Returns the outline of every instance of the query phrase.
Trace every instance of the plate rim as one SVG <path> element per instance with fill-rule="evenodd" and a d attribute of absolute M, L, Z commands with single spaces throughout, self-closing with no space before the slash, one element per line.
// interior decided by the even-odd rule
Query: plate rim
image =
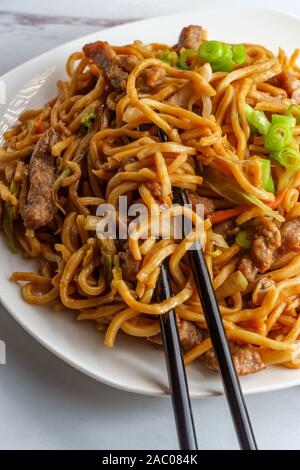
<path fill-rule="evenodd" d="M 131 393 L 135 393 L 147 396 L 168 398 L 169 394 L 162 388 L 156 391 L 152 391 L 142 386 L 131 385 L 122 383 L 99 375 L 84 367 L 77 361 L 70 358 L 59 348 L 55 348 L 49 341 L 30 328 L 23 319 L 15 314 L 12 307 L 3 297 L 0 290 L 0 302 L 5 309 L 5 313 L 10 315 L 31 337 L 59 359 L 80 372 L 95 380 L 113 388 Z M 10 76 L 16 74 L 25 66 L 33 66 L 35 62 L 41 60 L 50 53 L 55 53 L 77 41 L 84 41 L 95 34 L 108 33 L 126 28 L 130 25 L 146 25 L 154 20 L 159 19 L 163 21 L 172 18 L 178 18 L 186 15 L 206 13 L 221 12 L 226 8 L 220 7 L 218 8 L 209 8 L 202 10 L 189 11 L 158 16 L 124 23 L 108 28 L 104 28 L 100 30 L 72 39 L 29 59 L 6 72 L 0 76 L 0 80 L 9 80 Z M 300 385 L 300 377 L 292 377 L 295 371 L 291 370 L 291 380 L 283 383 L 259 385 L 252 389 L 243 391 L 245 395 L 249 395 L 279 390 L 295 386 Z M 227 10 L 237 13 L 247 14 L 247 12 L 263 14 L 273 14 L 286 17 L 290 19 L 298 21 L 300 27 L 300 15 L 298 16 L 279 8 L 250 8 L 232 7 Z M 197 393 L 191 392 L 191 398 L 198 399 L 216 397 L 224 395 L 224 391 L 220 392 L 203 390 Z"/>

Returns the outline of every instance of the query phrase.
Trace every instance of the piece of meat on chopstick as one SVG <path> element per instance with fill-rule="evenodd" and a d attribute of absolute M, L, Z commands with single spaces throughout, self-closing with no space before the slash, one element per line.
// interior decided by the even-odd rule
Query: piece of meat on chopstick
<path fill-rule="evenodd" d="M 233 360 L 238 375 L 245 375 L 258 372 L 266 368 L 256 347 L 249 345 L 238 345 L 232 342 L 229 342 L 230 347 Z M 178 320 L 178 331 L 181 345 L 184 351 L 188 351 L 199 344 L 208 336 L 208 332 L 201 329 L 194 323 L 186 320 Z M 216 357 L 213 349 L 210 349 L 199 358 L 207 368 L 217 371 L 218 367 Z M 160 347 L 162 344 L 162 340 L 161 333 L 147 339 L 155 345 Z"/>

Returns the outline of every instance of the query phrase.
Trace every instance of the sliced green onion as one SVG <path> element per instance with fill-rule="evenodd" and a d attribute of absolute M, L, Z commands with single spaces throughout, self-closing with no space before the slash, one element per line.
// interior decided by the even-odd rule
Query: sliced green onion
<path fill-rule="evenodd" d="M 277 161 L 284 167 L 289 170 L 293 171 L 297 171 L 300 167 L 300 152 L 295 149 L 291 147 L 287 146 L 280 150 L 280 151 L 272 153 L 272 157 Z"/>
<path fill-rule="evenodd" d="M 231 46 L 227 44 L 221 42 L 215 41 L 206 41 L 199 46 L 198 53 L 202 60 L 211 64 L 213 72 L 222 71 L 228 72 L 232 71 L 234 65 L 233 56 L 233 52 Z"/>
<path fill-rule="evenodd" d="M 231 72 L 233 68 L 234 64 L 233 60 L 231 59 L 222 59 L 219 61 L 215 62 L 211 64 L 212 70 L 213 72 L 222 71 L 227 72 Z"/>
<path fill-rule="evenodd" d="M 255 195 L 244 192 L 240 186 L 231 178 L 227 176 L 221 175 L 218 171 L 206 166 L 204 176 L 205 174 L 205 180 L 209 187 L 212 189 L 223 198 L 230 201 L 234 204 L 249 204 L 254 205 L 262 209 L 265 214 L 272 218 L 281 222 L 285 220 L 281 214 L 275 210 L 272 209 L 255 196 Z"/>
<path fill-rule="evenodd" d="M 89 132 L 92 128 L 93 122 L 96 118 L 96 115 L 94 111 L 93 111 L 85 115 L 81 120 L 81 124 L 88 128 Z"/>
<path fill-rule="evenodd" d="M 219 60 L 223 57 L 224 53 L 223 43 L 218 41 L 205 41 L 199 46 L 198 50 L 198 54 L 201 59 L 205 62 L 211 63 Z"/>
<path fill-rule="evenodd" d="M 248 249 L 251 248 L 252 242 L 248 235 L 247 231 L 243 230 L 237 234 L 235 238 L 235 242 L 240 246 Z"/>
<path fill-rule="evenodd" d="M 187 59 L 191 57 L 196 55 L 198 53 L 193 49 L 186 49 L 182 51 L 179 57 L 178 66 L 182 69 L 183 69 L 187 70 L 191 68 L 187 62 Z"/>
<path fill-rule="evenodd" d="M 272 116 L 272 124 L 281 124 L 288 127 L 294 127 L 296 124 L 296 118 L 295 118 L 291 116 L 274 114 Z"/>
<path fill-rule="evenodd" d="M 271 172 L 271 164 L 270 160 L 265 159 L 261 159 L 262 177 L 262 186 L 265 190 L 274 194 L 275 192 L 275 187 Z"/>
<path fill-rule="evenodd" d="M 243 64 L 246 60 L 246 49 L 244 45 L 240 44 L 232 46 L 233 60 L 236 64 Z"/>
<path fill-rule="evenodd" d="M 265 115 L 262 111 L 255 110 L 254 108 L 247 104 L 245 104 L 245 108 L 246 118 L 250 126 L 253 126 L 260 134 L 265 135 L 266 135 L 271 125 L 269 121 Z"/>
<path fill-rule="evenodd" d="M 251 134 L 255 134 L 258 133 L 258 129 L 253 125 L 249 122 L 248 122 Z"/>
<path fill-rule="evenodd" d="M 233 59 L 233 54 L 232 47 L 229 45 L 224 43 L 223 46 L 223 52 L 222 59 L 226 60 Z"/>
<path fill-rule="evenodd" d="M 281 150 L 291 142 L 292 138 L 292 132 L 291 128 L 285 125 L 281 124 L 272 124 L 265 136 L 264 143 L 265 147 L 271 152 L 277 152 Z"/>
<path fill-rule="evenodd" d="M 223 51 L 221 58 L 217 61 L 216 61 L 211 64 L 213 73 L 214 72 L 219 71 L 231 72 L 233 68 L 234 64 L 233 59 L 233 54 L 231 46 L 222 43 Z"/>
<path fill-rule="evenodd" d="M 166 50 L 162 50 L 160 51 L 159 52 L 159 59 L 167 64 L 171 66 L 175 66 L 177 65 L 178 57 L 176 52 L 174 51 Z"/>
<path fill-rule="evenodd" d="M 300 106 L 296 104 L 293 104 L 289 106 L 286 112 L 286 115 L 289 116 L 293 117 L 296 119 L 296 123 L 299 124 L 300 122 Z"/>

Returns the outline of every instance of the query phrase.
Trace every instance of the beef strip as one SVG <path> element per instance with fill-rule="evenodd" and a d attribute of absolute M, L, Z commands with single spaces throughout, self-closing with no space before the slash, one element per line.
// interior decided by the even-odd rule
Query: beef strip
<path fill-rule="evenodd" d="M 271 83 L 275 85 L 276 86 L 283 88 L 287 93 L 288 97 L 293 99 L 298 103 L 300 103 L 300 80 L 298 80 L 293 74 L 284 71 L 272 79 Z"/>
<path fill-rule="evenodd" d="M 119 253 L 120 266 L 122 270 L 123 278 L 128 281 L 131 282 L 136 282 L 136 276 L 139 271 L 141 267 L 141 262 L 139 261 L 134 260 L 129 250 L 127 249 L 126 251 L 122 252 Z"/>
<path fill-rule="evenodd" d="M 49 128 L 40 138 L 35 147 L 30 160 L 28 176 L 29 185 L 29 189 L 25 206 L 22 212 L 23 221 L 25 226 L 32 229 L 36 229 L 44 226 L 50 223 L 53 218 L 55 207 L 52 197 L 51 191 L 55 178 L 55 171 L 54 160 L 51 152 L 51 148 L 58 140 L 59 136 L 54 129 Z"/>
<path fill-rule="evenodd" d="M 97 66 L 105 71 L 107 77 L 114 88 L 118 90 L 126 90 L 127 80 L 129 74 L 137 64 L 139 60 L 134 54 L 120 54 L 119 56 L 107 42 L 97 41 L 96 42 L 87 44 L 83 48 L 84 54 L 96 64 Z M 164 69 L 156 66 L 147 68 L 142 74 L 142 82 L 145 82 L 146 86 L 152 88 L 162 84 L 166 77 L 166 73 Z"/>
<path fill-rule="evenodd" d="M 201 26 L 197 25 L 190 25 L 188 26 L 183 28 L 180 34 L 177 49 L 185 48 L 188 49 L 198 49 L 202 41 L 203 37 L 203 30 Z"/>
<path fill-rule="evenodd" d="M 287 221 L 282 225 L 281 230 L 281 235 L 282 245 L 281 247 L 283 251 L 291 251 L 300 252 L 300 217 Z"/>
<path fill-rule="evenodd" d="M 230 219 L 213 225 L 213 231 L 218 234 L 222 235 L 224 238 L 229 237 L 235 236 L 238 232 L 239 230 L 239 226 L 238 228 L 234 219 Z"/>
<path fill-rule="evenodd" d="M 274 258 L 274 254 L 276 250 L 280 247 L 281 243 L 281 234 L 279 229 L 273 220 L 267 217 L 256 217 L 253 222 L 254 222 L 254 237 L 251 250 L 251 255 L 255 265 L 261 273 L 263 273 L 268 270 L 273 262 Z"/>
<path fill-rule="evenodd" d="M 256 284 L 252 292 L 252 298 L 253 306 L 256 307 L 261 305 L 266 294 L 267 294 L 271 287 L 275 286 L 275 282 L 271 279 L 270 279 L 266 277 L 261 279 L 260 279 Z"/>
<path fill-rule="evenodd" d="M 125 90 L 128 76 L 138 62 L 138 58 L 133 55 L 118 55 L 107 42 L 97 41 L 96 42 L 87 44 L 83 48 L 84 54 L 95 63 L 98 67 L 103 69 L 114 88 L 121 90 Z"/>
<path fill-rule="evenodd" d="M 262 360 L 260 355 L 256 348 L 248 345 L 240 346 L 234 343 L 230 342 L 229 343 L 232 355 L 233 362 L 235 366 L 237 374 L 241 376 L 261 371 L 266 367 Z M 200 358 L 203 360 L 205 366 L 213 370 L 217 371 L 218 367 L 216 357 L 214 351 L 211 349 Z"/>
<path fill-rule="evenodd" d="M 205 218 L 210 214 L 215 211 L 215 207 L 214 202 L 211 198 L 203 197 L 194 192 L 189 191 L 188 194 L 188 198 L 193 210 L 196 211 L 197 205 L 203 205 L 204 217 Z"/>

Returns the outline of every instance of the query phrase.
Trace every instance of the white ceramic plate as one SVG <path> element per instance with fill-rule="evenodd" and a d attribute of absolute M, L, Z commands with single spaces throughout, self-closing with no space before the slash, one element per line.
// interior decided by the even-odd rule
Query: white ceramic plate
<path fill-rule="evenodd" d="M 67 57 L 73 52 L 81 49 L 85 43 L 101 39 L 116 44 L 125 44 L 141 38 L 145 43 L 154 41 L 158 42 L 175 43 L 181 28 L 189 24 L 202 24 L 208 31 L 209 37 L 230 42 L 248 42 L 261 43 L 276 51 L 279 46 L 290 52 L 299 45 L 300 35 L 300 21 L 280 12 L 264 11 L 214 10 L 152 19 L 124 25 L 87 36 L 68 43 L 44 54 L 18 67 L 2 77 L 6 87 L 7 103 L 15 102 L 7 106 L 0 105 L 0 116 L 6 115 L 4 121 L 8 118 L 13 122 L 16 110 L 21 111 L 24 106 L 24 101 L 30 97 L 30 102 L 24 107 L 40 106 L 56 94 L 56 80 L 65 76 L 65 65 Z M 0 238 L 1 261 L 0 266 L 0 299 L 12 316 L 36 339 L 47 348 L 68 363 L 86 374 L 102 382 L 121 389 L 149 395 L 164 395 L 168 393 L 167 378 L 163 354 L 144 341 L 119 335 L 115 348 L 111 350 L 104 348 L 101 335 L 96 333 L 92 324 L 76 322 L 73 314 L 55 313 L 50 309 L 28 305 L 22 300 L 19 287 L 9 281 L 10 274 L 14 271 L 28 271 L 31 263 L 11 254 L 2 238 Z M 241 378 L 242 386 L 245 393 L 254 393 L 273 390 L 300 384 L 300 371 L 271 366 L 267 371 Z M 189 387 L 192 397 L 203 397 L 222 393 L 222 385 L 216 373 L 204 369 L 198 362 L 188 368 Z"/>

